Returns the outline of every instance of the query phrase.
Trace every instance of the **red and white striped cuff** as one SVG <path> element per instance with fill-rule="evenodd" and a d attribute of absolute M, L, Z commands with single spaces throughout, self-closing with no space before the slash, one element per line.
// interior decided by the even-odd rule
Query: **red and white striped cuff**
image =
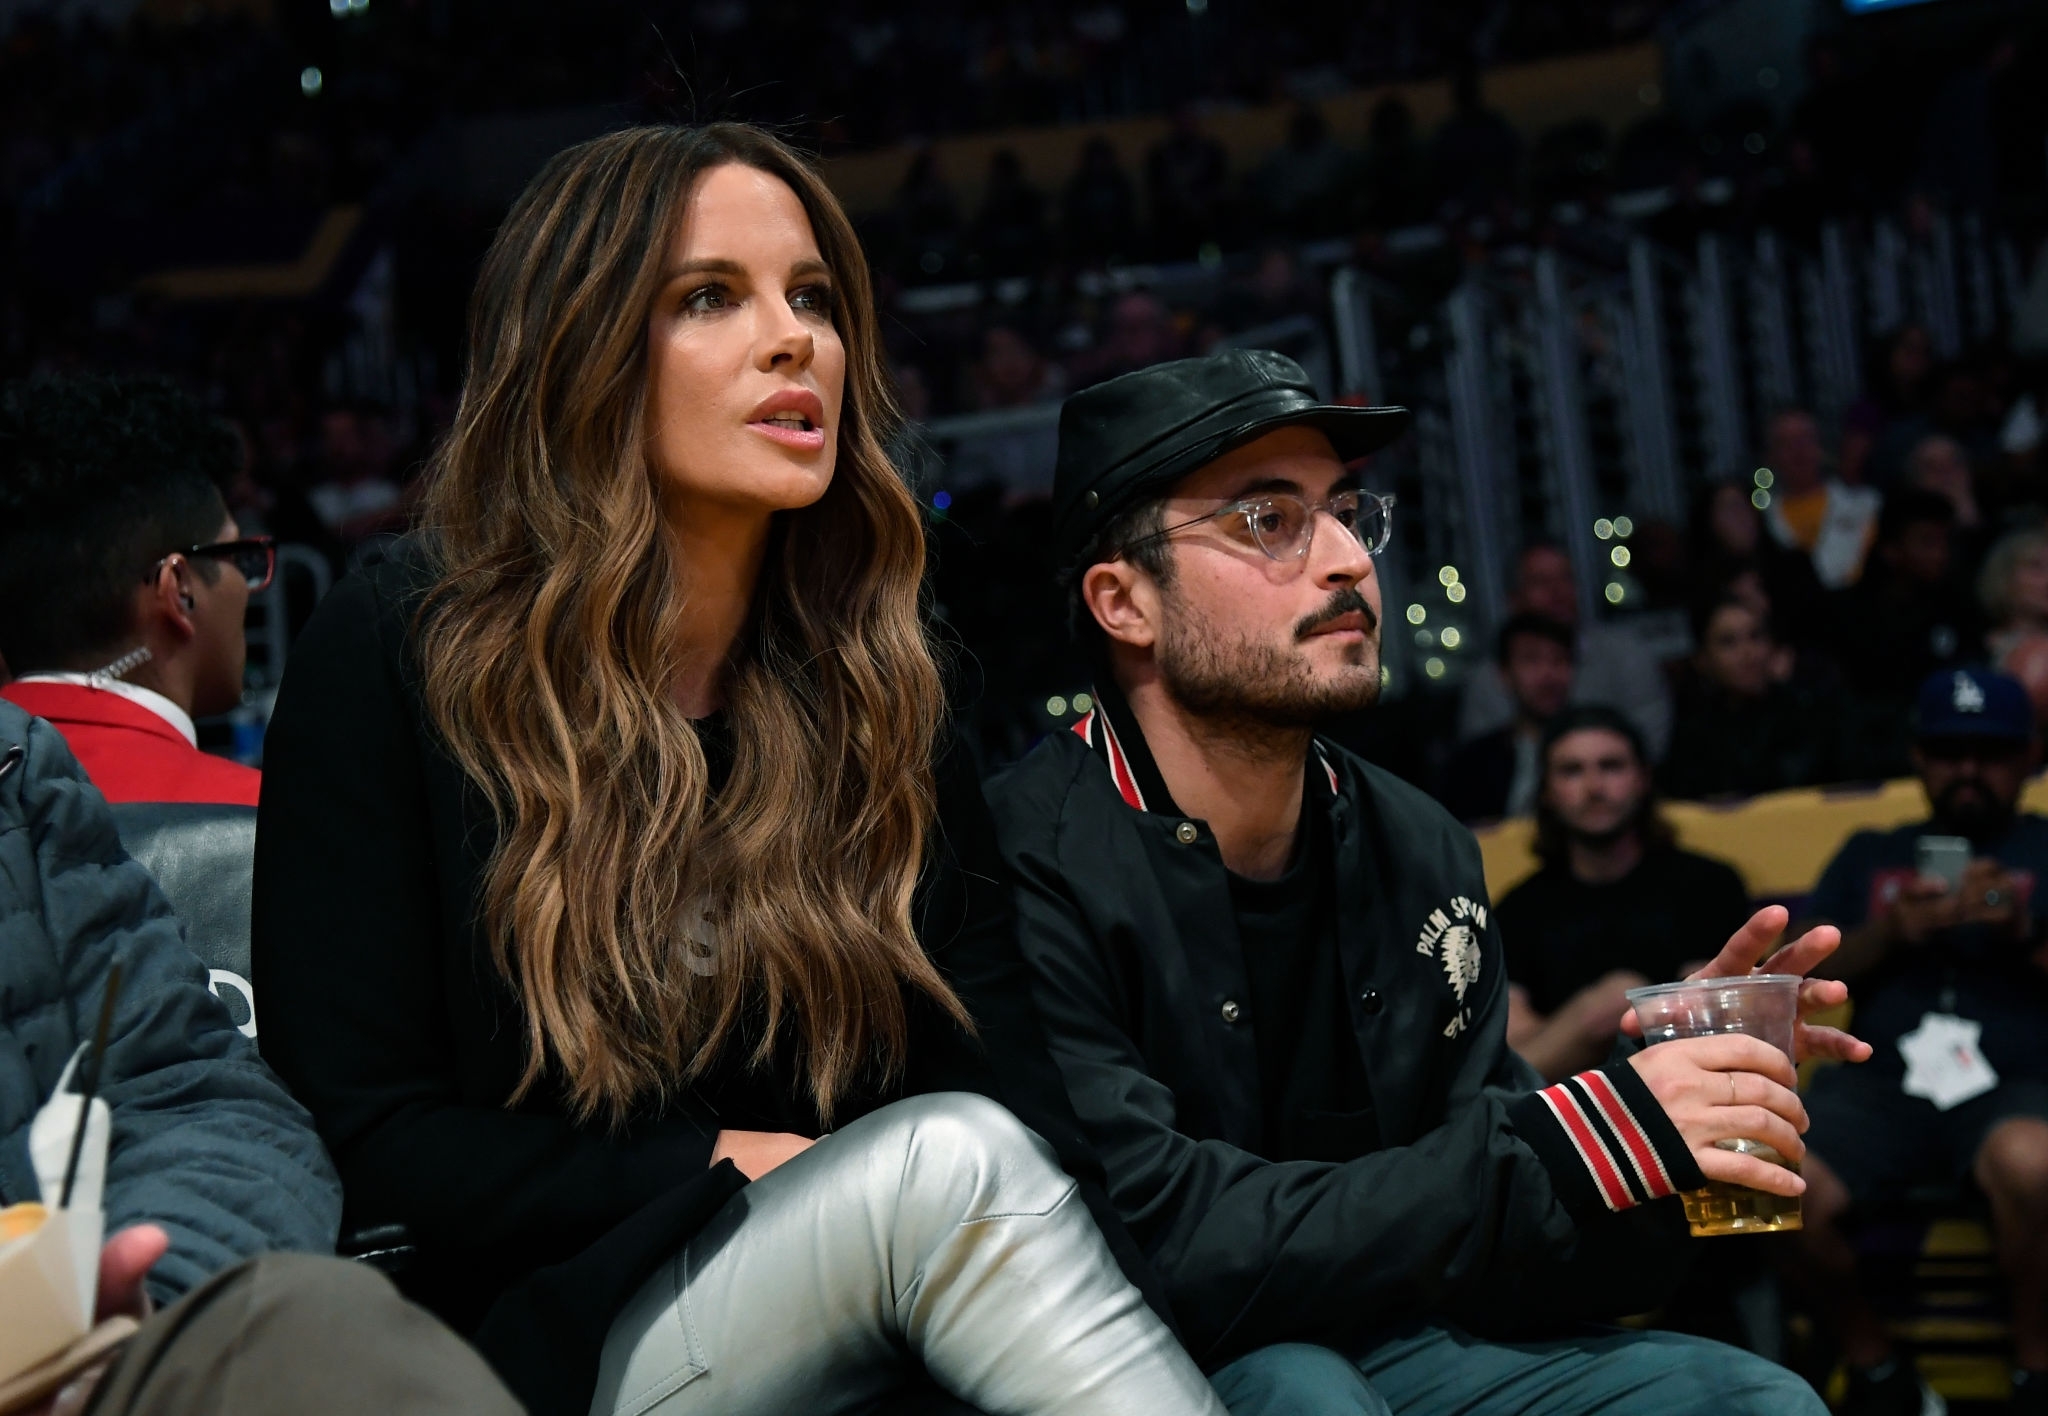
<path fill-rule="evenodd" d="M 1568 1208 L 1586 1207 L 1590 1201 L 1616 1213 L 1703 1183 L 1693 1159 L 1676 1130 L 1634 1070 L 1623 1061 L 1605 1069 L 1583 1072 L 1532 1094 L 1512 1108 L 1517 1127 L 1553 1173 Z"/>

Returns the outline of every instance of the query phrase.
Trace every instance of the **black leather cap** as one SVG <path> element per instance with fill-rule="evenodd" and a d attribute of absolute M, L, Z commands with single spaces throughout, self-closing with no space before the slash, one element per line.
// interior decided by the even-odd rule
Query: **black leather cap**
<path fill-rule="evenodd" d="M 1069 397 L 1062 408 L 1054 483 L 1055 547 L 1061 566 L 1067 566 L 1102 525 L 1149 493 L 1156 493 L 1236 447 L 1280 427 L 1301 424 L 1324 431 L 1340 459 L 1348 462 L 1384 448 L 1409 428 L 1412 414 L 1402 407 L 1365 408 L 1321 403 L 1301 366 L 1283 355 L 1265 350 L 1229 349 L 1204 357 L 1162 363 L 1097 384 Z"/>

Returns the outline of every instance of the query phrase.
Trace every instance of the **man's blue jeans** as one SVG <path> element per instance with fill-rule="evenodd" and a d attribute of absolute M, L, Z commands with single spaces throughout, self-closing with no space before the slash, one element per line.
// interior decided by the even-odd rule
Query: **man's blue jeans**
<path fill-rule="evenodd" d="M 1381 1333 L 1355 1362 L 1328 1348 L 1289 1343 L 1261 1349 L 1215 1372 L 1211 1383 L 1234 1416 L 1576 1416 L 1653 1412 L 1660 1416 L 1826 1416 L 1826 1407 L 1812 1388 L 1792 1372 L 1745 1351 L 1703 1339 L 1673 1333 L 1596 1330 L 1578 1338 L 1522 1343 L 1487 1342 L 1451 1328 L 1415 1325 Z"/>

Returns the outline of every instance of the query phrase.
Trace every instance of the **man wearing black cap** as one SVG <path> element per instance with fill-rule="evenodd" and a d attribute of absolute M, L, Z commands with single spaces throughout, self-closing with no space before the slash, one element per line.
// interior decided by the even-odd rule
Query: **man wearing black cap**
<path fill-rule="evenodd" d="M 1185 1337 L 1205 1364 L 1282 1341 L 1319 1344 L 1343 1354 L 1395 1412 L 1582 1412 L 1625 1401 L 1646 1411 L 1820 1412 L 1804 1383 L 1748 1354 L 1669 1334 L 1558 1335 L 1577 1317 L 1642 1310 L 1683 1263 L 1679 1207 L 1645 1203 L 1715 1176 L 1796 1194 L 1797 1176 L 1714 1147 L 1716 1139 L 1765 1135 L 1797 1156 L 1803 1117 L 1784 1058 L 1754 1039 L 1730 1036 L 1665 1044 L 1546 1089 L 1505 1047 L 1506 981 L 1475 841 L 1440 806 L 1313 734 L 1316 722 L 1377 697 L 1380 597 L 1371 557 L 1386 541 L 1391 500 L 1363 490 L 1347 467 L 1406 428 L 1406 410 L 1322 406 L 1296 364 L 1271 353 L 1237 350 L 1126 374 L 1070 398 L 1062 413 L 1054 511 L 1079 623 L 1096 651 L 1098 708 L 1071 732 L 1050 739 L 991 788 L 1036 995 L 1078 1114 L 1106 1163 L 1114 1201 L 1168 1284 Z M 1746 972 L 1785 921 L 1776 910 L 1747 925 L 1712 967 Z M 1835 941 L 1831 930 L 1789 949 L 1776 966 L 1804 973 Z M 1808 1045 L 1854 1055 L 1857 1044 L 1815 1032 Z M 1812 1000 L 1846 996 L 1841 985 L 1808 984 Z"/>
<path fill-rule="evenodd" d="M 1845 931 L 1832 971 L 1858 982 L 1857 1027 L 1877 1048 L 1871 1068 L 1822 1072 L 1813 1085 L 1801 1252 L 1814 1273 L 1813 1294 L 1835 1326 L 1851 1376 L 1846 1411 L 1868 1416 L 1938 1409 L 1908 1364 L 1895 1361 L 1886 1331 L 1855 1280 L 1856 1254 L 1844 1235 L 1844 1221 L 1902 1197 L 1909 1186 L 1970 1181 L 1989 1201 L 1998 1252 L 2010 1280 L 2017 1411 L 2048 1414 L 2048 953 L 2036 894 L 2048 867 L 2048 818 L 2017 810 L 2021 791 L 2039 760 L 2031 706 L 2021 683 L 2002 674 L 1968 667 L 1932 674 L 1919 691 L 1914 759 L 1932 811 L 1929 818 L 1886 832 L 1858 832 L 1829 864 L 1809 900 L 1809 913 Z"/>

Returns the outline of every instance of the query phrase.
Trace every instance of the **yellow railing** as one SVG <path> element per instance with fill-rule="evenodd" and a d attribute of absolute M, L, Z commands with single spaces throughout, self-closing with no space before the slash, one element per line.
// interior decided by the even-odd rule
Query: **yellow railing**
<path fill-rule="evenodd" d="M 1668 802 L 1663 809 L 1682 847 L 1727 861 L 1741 874 L 1753 897 L 1772 899 L 1810 893 L 1822 870 L 1852 833 L 1864 829 L 1884 830 L 1924 818 L 1929 808 L 1918 780 L 1906 779 L 1861 789 L 1801 789 L 1764 795 L 1725 805 Z M 1496 901 L 1536 870 L 1533 823 L 1520 818 L 1477 831 L 1489 890 Z M 2048 775 L 2031 781 L 2022 798 L 2023 809 L 2048 812 Z"/>

